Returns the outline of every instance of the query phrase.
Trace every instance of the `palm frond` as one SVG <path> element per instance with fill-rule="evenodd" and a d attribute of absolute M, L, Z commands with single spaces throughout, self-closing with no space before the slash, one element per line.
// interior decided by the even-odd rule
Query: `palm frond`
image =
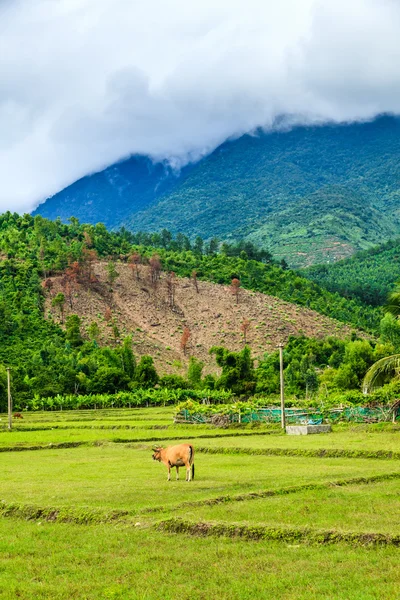
<path fill-rule="evenodd" d="M 381 359 L 372 365 L 366 374 L 363 383 L 363 393 L 366 394 L 370 392 L 374 389 L 383 385 L 392 379 L 400 377 L 400 354 L 396 354 Z"/>
<path fill-rule="evenodd" d="M 389 313 L 396 317 L 400 316 L 400 290 L 396 290 L 390 294 L 389 295 L 387 303 L 384 307 L 384 310 Z"/>

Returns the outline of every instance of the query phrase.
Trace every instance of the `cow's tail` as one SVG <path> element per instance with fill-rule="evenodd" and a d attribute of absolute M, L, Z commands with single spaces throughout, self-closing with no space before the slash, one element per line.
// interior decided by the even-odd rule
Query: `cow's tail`
<path fill-rule="evenodd" d="M 191 465 L 191 478 L 193 481 L 195 473 L 194 458 L 194 449 L 192 445 L 189 445 L 189 462 Z"/>

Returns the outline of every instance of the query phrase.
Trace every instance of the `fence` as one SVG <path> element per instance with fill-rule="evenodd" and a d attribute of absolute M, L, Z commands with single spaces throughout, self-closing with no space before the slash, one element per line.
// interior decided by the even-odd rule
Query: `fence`
<path fill-rule="evenodd" d="M 392 406 L 368 407 L 357 406 L 342 408 L 334 408 L 325 410 L 290 408 L 285 409 L 286 424 L 314 424 L 346 422 L 363 423 L 374 423 L 391 421 L 395 422 L 400 416 L 399 402 Z M 175 422 L 181 423 L 202 424 L 227 425 L 237 423 L 279 423 L 281 419 L 281 409 L 276 407 L 268 407 L 246 412 L 236 411 L 221 413 L 192 413 L 186 409 L 181 410 L 175 417 Z"/>

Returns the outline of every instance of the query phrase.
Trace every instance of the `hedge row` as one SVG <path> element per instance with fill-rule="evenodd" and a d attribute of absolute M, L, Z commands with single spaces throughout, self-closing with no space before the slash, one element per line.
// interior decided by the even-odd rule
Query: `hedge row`
<path fill-rule="evenodd" d="M 204 400 L 208 402 L 223 403 L 233 398 L 232 393 L 221 390 L 196 390 L 176 389 L 172 390 L 171 389 L 139 389 L 128 392 L 121 392 L 113 394 L 67 395 L 58 395 L 54 397 L 43 398 L 36 396 L 28 401 L 16 402 L 13 410 L 21 411 L 56 410 L 74 410 L 120 408 L 129 408 L 173 405 L 190 399 L 200 401 Z"/>

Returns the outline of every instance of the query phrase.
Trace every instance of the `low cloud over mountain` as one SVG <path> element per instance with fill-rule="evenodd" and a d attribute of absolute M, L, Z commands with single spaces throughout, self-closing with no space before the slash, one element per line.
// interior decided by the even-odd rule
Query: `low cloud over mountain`
<path fill-rule="evenodd" d="M 400 3 L 396 0 L 279 0 L 222 0 L 216 1 L 150 0 L 0 0 L 0 206 L 0 210 L 26 211 L 80 177 L 136 153 L 170 161 L 178 167 L 209 152 L 225 140 L 262 126 L 267 129 L 312 123 L 368 120 L 383 112 L 400 114 Z"/>

